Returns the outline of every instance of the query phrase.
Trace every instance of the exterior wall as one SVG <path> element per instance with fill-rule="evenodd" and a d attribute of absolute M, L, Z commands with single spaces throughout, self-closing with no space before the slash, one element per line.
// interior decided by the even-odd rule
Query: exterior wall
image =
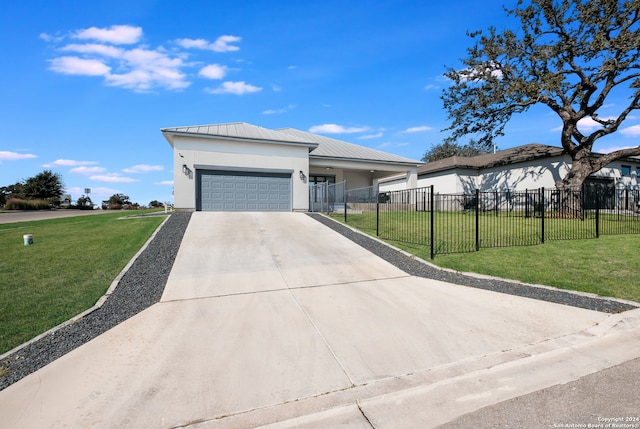
<path fill-rule="evenodd" d="M 420 176 L 418 179 L 418 187 L 428 187 L 432 185 L 434 186 L 434 192 L 440 194 L 446 194 L 467 193 L 473 191 L 477 186 L 477 172 L 474 170 L 466 170 L 450 170 L 434 173 L 427 176 Z"/>
<path fill-rule="evenodd" d="M 527 189 L 554 188 L 556 182 L 562 178 L 570 169 L 571 160 L 569 155 L 550 158 L 534 160 L 523 163 L 519 163 L 513 166 L 502 166 L 485 169 L 481 172 L 477 182 L 478 188 L 482 191 L 523 191 Z"/>
<path fill-rule="evenodd" d="M 618 160 L 610 164 L 594 175 L 597 177 L 614 177 L 616 188 L 621 189 L 637 189 L 640 185 L 640 161 L 637 162 L 623 161 Z M 622 165 L 629 166 L 631 171 L 629 175 L 622 175 Z"/>
<path fill-rule="evenodd" d="M 174 202 L 177 210 L 196 210 L 196 166 L 206 166 L 218 169 L 258 170 L 284 170 L 292 172 L 292 210 L 297 211 L 308 211 L 308 187 L 306 181 L 300 179 L 300 170 L 308 178 L 308 147 L 280 144 L 257 143 L 216 139 L 174 136 Z M 187 166 L 191 173 L 183 174 L 183 165 Z"/>
<path fill-rule="evenodd" d="M 388 177 L 401 174 L 406 188 L 408 183 L 411 187 L 415 187 L 417 174 L 416 173 L 417 167 L 397 164 L 391 164 L 362 160 L 349 160 L 314 158 L 309 158 L 311 174 L 336 176 L 336 183 L 347 181 L 347 189 L 353 189 L 374 186 L 381 180 Z M 406 179 L 408 174 L 409 180 Z"/>

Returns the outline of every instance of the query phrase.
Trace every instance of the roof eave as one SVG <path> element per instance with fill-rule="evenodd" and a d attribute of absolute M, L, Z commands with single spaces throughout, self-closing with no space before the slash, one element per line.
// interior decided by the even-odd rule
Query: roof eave
<path fill-rule="evenodd" d="M 318 159 L 334 161 L 364 162 L 374 163 L 381 164 L 390 164 L 401 165 L 405 166 L 418 167 L 423 164 L 410 162 L 401 161 L 381 160 L 361 158 L 337 157 L 319 155 L 315 155 L 311 152 L 308 158 L 313 159 Z"/>
<path fill-rule="evenodd" d="M 283 145 L 296 146 L 301 146 L 309 148 L 310 151 L 318 147 L 319 143 L 309 142 L 290 142 L 279 140 L 263 139 L 259 139 L 239 137 L 220 135 L 216 135 L 178 131 L 167 129 L 161 129 L 162 133 L 173 147 L 173 138 L 170 139 L 167 135 L 171 136 L 194 137 L 212 139 L 222 139 L 226 140 L 247 142 L 254 143 L 262 143 Z"/>

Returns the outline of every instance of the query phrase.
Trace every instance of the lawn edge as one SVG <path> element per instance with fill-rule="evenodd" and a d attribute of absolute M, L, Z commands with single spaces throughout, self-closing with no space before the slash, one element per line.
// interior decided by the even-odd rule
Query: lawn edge
<path fill-rule="evenodd" d="M 93 306 L 62 323 L 52 328 L 0 355 L 0 361 L 45 337 L 58 331 L 66 326 L 76 322 L 102 307 L 107 300 L 115 290 L 124 276 L 138 258 L 147 248 L 149 244 L 155 237 L 171 216 L 167 215 L 160 225 L 157 227 L 148 239 L 130 260 L 111 283 L 105 294 L 100 297 Z"/>
<path fill-rule="evenodd" d="M 375 241 L 415 261 L 437 270 L 481 280 L 491 280 L 510 283 L 522 286 L 556 292 L 572 294 L 578 296 L 601 301 L 614 302 L 630 306 L 635 308 L 626 311 L 632 311 L 640 307 L 640 302 L 633 301 L 615 297 L 607 297 L 588 292 L 579 291 L 570 289 L 564 289 L 546 285 L 522 282 L 522 281 L 476 273 L 460 271 L 449 268 L 441 267 L 425 260 L 411 253 L 397 247 L 374 236 L 370 235 L 337 220 L 323 213 L 311 213 L 318 215 L 348 229 L 357 234 Z"/>

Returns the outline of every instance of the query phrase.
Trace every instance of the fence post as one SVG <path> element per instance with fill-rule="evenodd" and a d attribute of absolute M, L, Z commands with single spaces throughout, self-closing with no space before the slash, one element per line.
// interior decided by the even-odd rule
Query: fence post
<path fill-rule="evenodd" d="M 540 191 L 541 191 L 540 203 L 541 205 L 541 243 L 544 244 L 545 240 L 545 199 L 544 201 L 545 195 L 545 189 L 543 186 Z"/>
<path fill-rule="evenodd" d="M 596 217 L 595 221 L 596 225 L 596 238 L 600 238 L 600 196 L 599 189 L 596 189 Z"/>
<path fill-rule="evenodd" d="M 376 236 L 379 236 L 379 198 L 376 198 Z"/>
<path fill-rule="evenodd" d="M 475 223 L 475 233 L 476 247 L 476 251 L 480 250 L 479 226 L 479 206 L 480 208 L 479 199 L 479 189 L 476 189 L 475 192 L 475 216 L 476 214 Z"/>
<path fill-rule="evenodd" d="M 346 225 L 347 223 L 347 212 L 348 200 L 347 196 L 348 194 L 346 191 L 346 180 L 344 183 L 343 196 L 345 197 L 343 198 L 344 202 L 344 221 Z"/>
<path fill-rule="evenodd" d="M 430 256 L 433 261 L 435 256 L 434 241 L 434 185 L 431 185 L 430 188 Z"/>

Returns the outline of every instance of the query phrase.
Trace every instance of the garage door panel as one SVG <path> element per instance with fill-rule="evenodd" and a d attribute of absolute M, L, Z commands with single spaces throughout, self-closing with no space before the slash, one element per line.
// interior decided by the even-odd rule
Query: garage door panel
<path fill-rule="evenodd" d="M 241 172 L 233 173 L 213 171 L 198 170 L 198 209 L 206 211 L 291 211 L 291 175 L 279 173 Z"/>

